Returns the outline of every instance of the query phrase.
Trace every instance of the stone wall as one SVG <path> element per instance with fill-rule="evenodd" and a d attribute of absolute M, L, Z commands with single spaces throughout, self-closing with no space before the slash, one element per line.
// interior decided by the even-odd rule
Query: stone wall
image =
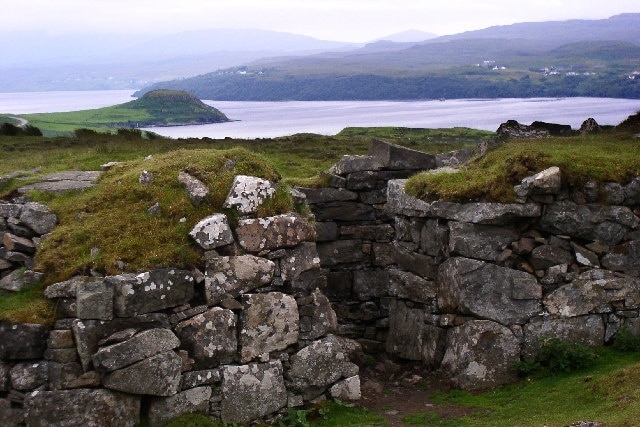
<path fill-rule="evenodd" d="M 336 336 L 336 315 L 320 289 L 324 282 L 315 243 L 315 229 L 305 218 L 293 213 L 255 219 L 255 208 L 273 192 L 273 183 L 253 177 L 238 176 L 225 204 L 238 210 L 242 218 L 233 228 L 224 214 L 213 214 L 196 224 L 190 234 L 203 251 L 202 268 L 191 271 L 169 268 L 104 277 L 78 277 L 46 287 L 45 294 L 58 308 L 59 318 L 51 328 L 34 324 L 0 324 L 0 416 L 4 425 L 49 426 L 53 425 L 132 426 L 146 420 L 154 427 L 184 413 L 200 413 L 227 423 L 243 423 L 272 418 L 291 408 L 328 398 L 355 400 L 361 396 L 357 362 L 363 355 L 358 342 Z M 12 218 L 25 216 L 30 204 L 2 203 L 3 224 L 9 224 L 2 241 L 29 246 L 10 232 L 20 229 Z M 194 204 L 205 189 L 193 177 L 180 176 Z"/>
<path fill-rule="evenodd" d="M 565 188 L 559 168 L 552 168 L 525 179 L 514 189 L 518 204 L 425 202 L 404 194 L 404 179 L 393 179 L 411 173 L 413 168 L 436 168 L 433 173 L 450 173 L 449 165 L 470 153 L 464 152 L 431 157 L 375 142 L 370 156 L 346 157 L 332 168 L 331 188 L 303 189 L 316 216 L 320 259 L 328 279 L 327 292 L 337 313 L 340 333 L 358 340 L 367 351 L 383 351 L 402 359 L 418 361 L 449 374 L 455 386 L 466 389 L 488 388 L 514 380 L 516 361 L 535 355 L 541 339 L 558 338 L 594 345 L 607 344 L 624 323 L 640 336 L 640 220 L 640 177 L 625 186 L 615 183 L 588 183 L 582 188 Z"/>

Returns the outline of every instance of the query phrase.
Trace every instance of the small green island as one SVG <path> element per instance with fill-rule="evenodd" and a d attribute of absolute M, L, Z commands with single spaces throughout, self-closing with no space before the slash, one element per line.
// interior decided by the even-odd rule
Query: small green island
<path fill-rule="evenodd" d="M 158 89 L 147 93 L 138 99 L 125 103 L 97 109 L 78 111 L 53 113 L 21 114 L 19 118 L 27 121 L 31 125 L 41 129 L 45 135 L 51 135 L 71 133 L 76 129 L 81 128 L 103 131 L 107 129 L 194 125 L 228 122 L 229 118 L 219 110 L 204 103 L 191 93 L 186 91 Z"/>

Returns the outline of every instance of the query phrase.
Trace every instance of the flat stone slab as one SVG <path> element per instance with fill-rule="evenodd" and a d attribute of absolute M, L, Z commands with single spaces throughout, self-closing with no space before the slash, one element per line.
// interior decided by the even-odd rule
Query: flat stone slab
<path fill-rule="evenodd" d="M 102 173 L 102 171 L 67 171 L 48 175 L 42 178 L 40 182 L 27 185 L 19 188 L 18 191 L 23 194 L 33 190 L 41 191 L 51 193 L 60 193 L 68 191 L 80 191 L 94 186 L 96 182 Z"/>

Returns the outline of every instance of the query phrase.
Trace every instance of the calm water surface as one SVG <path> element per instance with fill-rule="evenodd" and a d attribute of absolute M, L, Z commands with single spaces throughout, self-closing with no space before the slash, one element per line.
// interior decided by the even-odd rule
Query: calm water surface
<path fill-rule="evenodd" d="M 306 101 L 270 102 L 204 101 L 225 113 L 233 122 L 207 125 L 146 128 L 159 134 L 170 137 L 251 138 L 283 136 L 306 132 L 331 135 L 349 126 L 391 126 L 435 128 L 460 126 L 495 131 L 502 122 L 511 119 L 527 124 L 536 120 L 565 124 L 578 128 L 585 119 L 592 117 L 601 125 L 615 125 L 640 109 L 640 100 L 601 98 L 533 98 L 529 99 L 475 99 L 434 101 Z M 130 101 L 133 90 L 113 91 L 10 93 L 0 93 L 0 113 L 25 113 L 70 111 L 102 107 Z"/>

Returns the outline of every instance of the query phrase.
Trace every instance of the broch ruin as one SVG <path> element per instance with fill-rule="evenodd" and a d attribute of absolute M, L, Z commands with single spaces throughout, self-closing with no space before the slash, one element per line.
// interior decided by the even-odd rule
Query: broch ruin
<path fill-rule="evenodd" d="M 488 389 L 516 380 L 515 364 L 524 357 L 536 354 L 541 338 L 559 338 L 592 345 L 606 344 L 623 325 L 640 335 L 640 176 L 626 185 L 588 183 L 582 188 L 567 188 L 556 166 L 526 178 L 515 189 L 517 204 L 425 202 L 404 193 L 404 179 L 422 169 L 445 174 L 488 147 L 432 155 L 373 140 L 368 156 L 346 156 L 327 173 L 328 187 L 297 189 L 297 196 L 310 206 L 315 221 L 292 213 L 256 219 L 255 208 L 275 191 L 271 182 L 250 176 L 237 176 L 226 203 L 244 216 L 235 227 L 219 212 L 201 220 L 189 233 L 203 250 L 203 269 L 191 271 L 169 268 L 104 277 L 78 277 L 46 287 L 46 296 L 55 301 L 63 315 L 51 328 L 35 324 L 0 324 L 0 415 L 5 425 L 48 426 L 52 425 L 133 426 L 145 419 L 154 427 L 184 413 L 199 413 L 233 424 L 272 419 L 290 408 L 332 397 L 347 401 L 360 399 L 359 365 L 365 354 L 385 353 L 400 359 L 416 361 L 447 374 L 456 387 L 467 390 Z M 56 225 L 56 217 L 44 205 L 21 199 L 0 203 L 0 289 L 14 291 L 39 281 L 39 274 L 31 270 L 39 240 Z M 208 191 L 195 178 L 179 174 L 194 204 Z"/>

